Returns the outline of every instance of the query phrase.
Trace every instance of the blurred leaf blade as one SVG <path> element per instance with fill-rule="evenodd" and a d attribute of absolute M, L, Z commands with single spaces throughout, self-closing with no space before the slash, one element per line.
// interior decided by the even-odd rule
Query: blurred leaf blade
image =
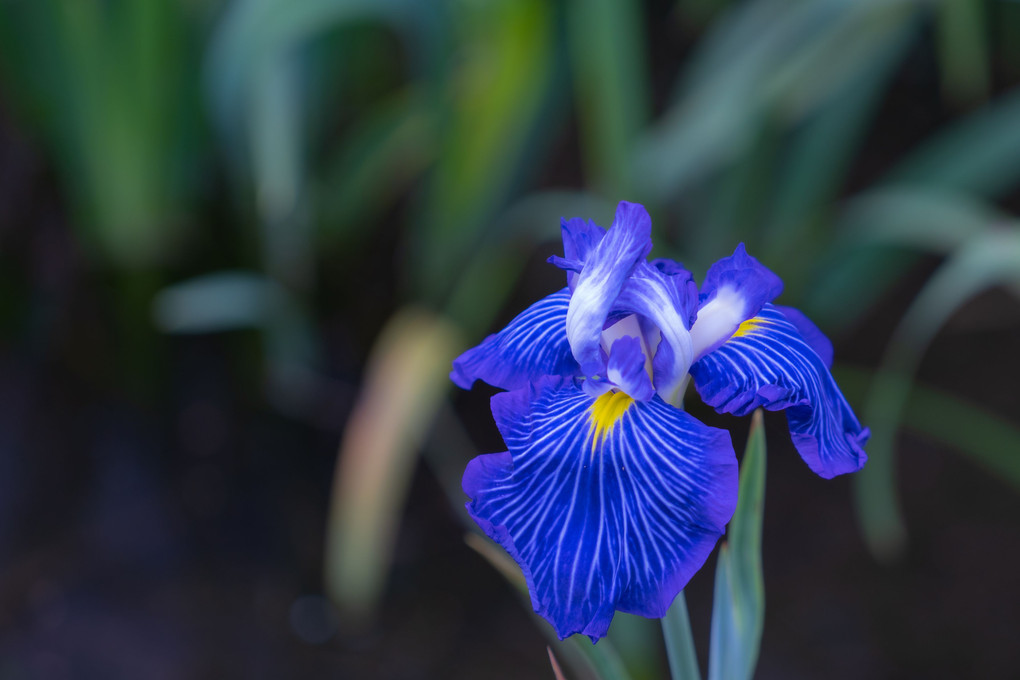
<path fill-rule="evenodd" d="M 1012 227 L 987 230 L 981 237 L 966 243 L 939 268 L 915 299 L 897 327 L 884 355 L 869 393 L 865 409 L 865 420 L 873 431 L 868 447 L 869 463 L 855 478 L 859 518 L 868 544 L 875 555 L 885 560 L 894 557 L 902 550 L 906 535 L 905 526 L 896 493 L 894 456 L 896 434 L 915 374 L 925 350 L 952 313 L 973 296 L 994 285 L 1020 283 L 1020 229 Z"/>
<path fill-rule="evenodd" d="M 73 200 L 79 236 L 94 257 L 107 264 L 135 270 L 164 263 L 180 244 L 184 217 L 190 210 L 194 191 L 177 173 L 180 158 L 195 151 L 184 143 L 195 120 L 180 112 L 193 102 L 187 51 L 183 49 L 191 30 L 184 8 L 171 0 L 102 3 L 49 0 L 40 3 L 12 2 L 0 6 L 0 35 L 6 43 L 0 54 L 19 63 L 5 65 L 21 86 L 31 125 L 37 125 L 56 160 L 61 180 Z M 46 44 L 42 54 L 30 42 Z"/>
<path fill-rule="evenodd" d="M 903 427 L 952 447 L 998 478 L 1004 480 L 1020 491 L 1020 456 L 1015 452 L 1020 451 L 1020 429 L 1008 420 L 951 392 L 914 381 L 904 407 L 901 420 Z M 838 365 L 833 372 L 850 401 L 862 401 L 876 377 L 874 370 L 856 366 Z"/>
<path fill-rule="evenodd" d="M 819 236 L 818 225 L 827 209 L 834 201 L 861 140 L 899 61 L 910 43 L 912 31 L 900 29 L 895 31 L 874 47 L 871 60 L 863 60 L 858 73 L 846 81 L 840 93 L 810 116 L 788 145 L 789 156 L 776 181 L 774 196 L 762 235 L 764 254 L 768 261 L 780 261 L 789 257 L 791 252 L 803 253 L 805 247 L 812 247 Z"/>
<path fill-rule="evenodd" d="M 297 3 L 280 0 L 233 0 L 225 10 L 212 38 L 205 68 L 206 89 L 214 120 L 237 161 L 243 128 L 236 123 L 245 119 L 245 113 L 255 80 L 264 60 L 275 60 L 296 46 L 346 22 L 370 19 L 386 21 L 395 26 L 403 26 L 399 22 L 403 9 L 409 4 L 404 0 L 307 0 Z"/>
<path fill-rule="evenodd" d="M 457 273 L 456 283 L 445 307 L 446 315 L 457 321 L 470 335 L 481 335 L 488 330 L 504 299 L 510 292 L 522 267 L 535 244 L 552 241 L 558 238 L 560 219 L 566 217 L 584 216 L 601 224 L 611 224 L 616 205 L 587 192 L 549 191 L 528 195 L 511 205 L 496 218 L 482 236 L 469 261 L 465 262 Z"/>
<path fill-rule="evenodd" d="M 951 191 L 986 197 L 997 197 L 1015 186 L 1020 176 L 1020 129 L 1014 124 L 1020 114 L 1020 90 L 1013 90 L 938 133 L 926 141 L 890 172 L 886 180 L 889 184 L 904 185 L 923 185 L 933 190 Z"/>
<path fill-rule="evenodd" d="M 981 201 L 965 195 L 939 191 L 921 186 L 876 188 L 848 201 L 843 208 L 837 222 L 838 236 L 832 243 L 806 295 L 803 305 L 806 312 L 825 328 L 838 330 L 849 327 L 878 302 L 880 296 L 918 260 L 918 252 L 940 255 L 951 253 L 988 229 L 1005 221 L 1006 217 Z"/>
<path fill-rule="evenodd" d="M 500 1 L 472 6 L 462 16 L 458 34 L 459 48 L 472 55 L 453 76 L 453 87 L 443 96 L 441 130 L 442 150 L 429 182 L 415 233 L 415 256 L 407 283 L 420 295 L 434 304 L 443 304 L 452 291 L 453 276 L 472 256 L 473 249 L 522 174 L 526 162 L 544 151 L 535 142 L 543 107 L 556 97 L 553 87 L 560 59 L 555 49 L 552 8 L 540 0 Z"/>
<path fill-rule="evenodd" d="M 182 334 L 206 333 L 251 328 L 261 328 L 286 301 L 286 294 L 278 285 L 260 274 L 244 272 L 220 272 L 194 278 L 162 289 L 153 302 L 153 317 L 158 328 L 164 332 Z"/>
<path fill-rule="evenodd" d="M 666 201 L 728 163 L 734 163 L 753 140 L 752 133 L 770 112 L 779 113 L 786 122 L 795 122 L 828 101 L 863 70 L 870 69 L 887 42 L 901 40 L 903 31 L 912 29 L 920 4 L 916 0 L 790 3 L 783 0 L 759 0 L 741 4 L 705 39 L 683 84 L 676 104 L 644 134 L 634 156 L 636 178 L 657 200 Z"/>
<path fill-rule="evenodd" d="M 547 650 L 550 663 L 556 680 L 567 680 L 551 647 L 547 646 Z"/>
<path fill-rule="evenodd" d="M 434 160 L 438 151 L 434 136 L 434 123 L 422 96 L 416 92 L 403 92 L 365 115 L 347 136 L 343 148 L 324 170 L 323 177 L 316 182 L 313 189 L 320 212 L 320 235 L 349 242 L 367 235 L 368 230 L 355 228 L 377 218 L 386 205 L 394 203 L 398 193 L 410 186 Z"/>
<path fill-rule="evenodd" d="M 985 26 L 985 4 L 968 0 L 943 0 L 938 4 L 935 24 L 942 89 L 947 98 L 959 105 L 985 98 L 990 90 L 989 40 Z"/>
<path fill-rule="evenodd" d="M 447 391 L 449 366 L 459 345 L 456 333 L 442 319 L 418 310 L 406 308 L 393 316 L 378 340 L 369 361 L 363 386 L 344 431 L 335 474 L 327 534 L 326 577 L 328 591 L 345 613 L 353 617 L 369 615 L 380 594 L 387 573 L 399 516 L 418 452 Z"/>
<path fill-rule="evenodd" d="M 728 529 L 728 541 L 721 546 L 718 560 L 713 608 L 709 669 L 709 680 L 730 680 L 751 679 L 756 665 L 764 621 L 764 584 L 761 555 L 761 537 L 764 508 L 766 451 L 762 412 L 759 408 L 754 415 L 742 464 L 738 505 Z"/>
<path fill-rule="evenodd" d="M 609 196 L 632 197 L 635 187 L 627 165 L 633 141 L 649 116 L 647 71 L 642 54 L 646 42 L 642 34 L 641 4 L 622 0 L 573 0 L 567 3 L 567 24 L 576 94 L 575 99 L 581 130 L 582 148 L 589 184 L 604 189 Z"/>

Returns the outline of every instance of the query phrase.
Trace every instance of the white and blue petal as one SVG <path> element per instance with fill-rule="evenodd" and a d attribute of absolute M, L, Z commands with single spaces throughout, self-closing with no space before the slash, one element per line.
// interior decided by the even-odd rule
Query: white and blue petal
<path fill-rule="evenodd" d="M 614 341 L 611 347 L 607 367 L 607 380 L 635 400 L 643 402 L 651 400 L 655 393 L 651 379 L 646 368 L 646 358 L 641 340 L 634 336 L 623 336 Z"/>
<path fill-rule="evenodd" d="M 693 364 L 691 372 L 696 387 L 703 400 L 719 412 L 746 416 L 759 406 L 771 410 L 786 410 L 792 440 L 799 453 L 813 471 L 825 478 L 859 470 L 867 459 L 863 447 L 869 435 L 867 428 L 863 428 L 837 386 L 824 361 L 805 340 L 783 312 L 767 303 L 756 316 L 743 322 L 729 339 Z"/>
<path fill-rule="evenodd" d="M 570 298 L 569 290 L 565 288 L 536 302 L 516 317 L 501 331 L 488 337 L 479 345 L 465 352 L 454 361 L 450 379 L 463 389 L 469 389 L 478 378 L 493 386 L 508 390 L 520 388 L 544 376 L 569 376 L 577 373 L 577 367 L 570 350 L 566 335 L 566 316 Z"/>
<path fill-rule="evenodd" d="M 657 398 L 643 404 L 620 392 L 608 392 L 595 401 L 569 380 L 543 380 L 527 389 L 495 395 L 492 410 L 509 451 L 475 458 L 465 472 L 463 486 L 471 500 L 466 508 L 486 534 L 501 544 L 523 569 L 535 610 L 551 622 L 560 638 L 581 632 L 596 640 L 605 635 L 615 610 L 660 618 L 693 574 L 701 567 L 734 512 L 737 490 L 737 465 L 728 433 L 706 426 Z"/>
<path fill-rule="evenodd" d="M 691 336 L 689 330 L 696 303 L 696 288 L 690 273 L 673 261 L 656 261 L 656 265 L 642 262 L 637 265 L 626 282 L 613 306 L 613 311 L 619 313 L 635 313 L 647 320 L 658 330 L 660 338 L 653 359 L 653 381 L 659 394 L 672 404 L 674 393 L 686 374 L 694 358 Z"/>
<path fill-rule="evenodd" d="M 614 302 L 634 268 L 645 259 L 651 248 L 651 220 L 646 210 L 638 204 L 620 202 L 614 223 L 603 238 L 588 251 L 573 287 L 566 319 L 566 333 L 573 354 L 585 376 L 601 376 L 604 372 L 606 358 L 600 344 L 601 334 Z"/>
<path fill-rule="evenodd" d="M 693 349 L 696 358 L 703 356 L 727 340 L 741 323 L 757 315 L 764 305 L 777 297 L 782 291 L 783 285 L 780 278 L 748 254 L 741 242 L 732 256 L 719 260 L 710 267 L 701 289 L 697 318 L 691 329 Z"/>

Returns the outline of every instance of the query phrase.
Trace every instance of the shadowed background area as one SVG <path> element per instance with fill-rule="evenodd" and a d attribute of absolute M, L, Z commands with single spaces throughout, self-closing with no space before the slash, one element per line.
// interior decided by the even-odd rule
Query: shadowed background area
<path fill-rule="evenodd" d="M 608 227 L 618 200 L 641 201 L 653 215 L 657 255 L 682 260 L 698 277 L 741 242 L 786 282 L 780 303 L 803 309 L 835 341 L 835 375 L 872 436 L 863 473 L 826 482 L 812 475 L 792 449 L 782 415 L 767 414 L 768 461 L 763 542 L 766 608 L 758 678 L 1014 678 L 1019 671 L 1020 533 L 1020 222 L 1020 3 L 1003 0 L 593 0 L 0 0 L 0 678 L 550 678 L 548 626 L 500 571 L 500 558 L 466 520 L 459 476 L 471 456 L 504 449 L 488 412 L 489 387 L 462 394 L 447 379 L 451 359 L 564 282 L 545 257 L 560 252 L 559 218 L 582 215 Z M 619 615 L 608 639 L 636 680 L 665 676 L 659 623 Z M 698 652 L 707 659 L 714 556 L 686 590 Z M 689 410 L 709 425 L 728 428 L 741 452 L 749 423 L 716 416 L 692 395 Z M 594 677 L 576 651 L 556 646 L 568 678 Z"/>

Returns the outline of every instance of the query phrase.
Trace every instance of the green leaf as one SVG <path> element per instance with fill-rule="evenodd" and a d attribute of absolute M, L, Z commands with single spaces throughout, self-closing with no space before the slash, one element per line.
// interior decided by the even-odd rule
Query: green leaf
<path fill-rule="evenodd" d="M 831 237 L 830 232 L 819 233 L 823 227 L 828 227 L 827 214 L 843 184 L 850 164 L 860 147 L 861 139 L 902 56 L 911 41 L 912 31 L 900 30 L 878 46 L 871 60 L 863 62 L 856 76 L 847 79 L 842 89 L 805 121 L 786 146 L 783 163 L 768 170 L 777 175 L 771 206 L 764 227 L 759 227 L 763 261 L 780 262 L 803 259 L 807 248 L 812 248 L 817 240 Z M 798 284 L 786 276 L 787 291 Z M 806 268 L 801 267 L 795 273 L 804 274 Z"/>
<path fill-rule="evenodd" d="M 659 680 L 664 676 L 660 656 L 661 646 L 658 635 L 660 626 L 658 621 L 641 616 L 618 611 L 614 616 L 607 638 L 618 652 L 621 662 L 633 680 Z"/>
<path fill-rule="evenodd" d="M 964 303 L 980 292 L 996 285 L 1020 283 L 1020 229 L 1012 227 L 988 230 L 978 238 L 966 243 L 939 268 L 912 303 L 890 340 L 869 393 L 864 412 L 864 420 L 871 426 L 872 436 L 868 446 L 869 463 L 855 477 L 858 514 L 866 540 L 873 553 L 882 560 L 894 557 L 901 551 L 905 540 L 905 528 L 896 494 L 894 454 L 896 434 L 915 374 L 925 350 L 948 318 Z"/>
<path fill-rule="evenodd" d="M 643 33 L 643 20 L 640 4 L 624 0 L 571 0 L 567 5 L 567 36 L 571 54 L 576 106 L 579 123 L 588 184 L 601 188 L 608 196 L 633 197 L 633 179 L 628 171 L 628 160 L 633 142 L 649 115 L 648 70 L 642 58 L 646 43 Z"/>
<path fill-rule="evenodd" d="M 454 276 L 473 256 L 476 247 L 526 167 L 535 167 L 535 155 L 547 151 L 547 145 L 536 146 L 536 130 L 548 128 L 548 121 L 541 118 L 545 106 L 557 92 L 553 87 L 558 66 L 552 7 L 539 0 L 499 0 L 494 2 L 461 4 L 457 20 L 457 49 L 472 57 L 461 62 L 460 69 L 446 75 L 457 87 L 444 87 L 441 114 L 439 147 L 441 152 L 429 183 L 409 251 L 414 253 L 407 282 L 413 294 L 434 304 L 443 304 L 453 288 Z"/>
<path fill-rule="evenodd" d="M 191 279 L 162 289 L 153 301 L 153 317 L 158 328 L 164 332 L 181 334 L 208 333 L 242 329 L 263 328 L 282 307 L 288 303 L 287 294 L 279 285 L 259 274 L 246 272 L 220 272 Z"/>
<path fill-rule="evenodd" d="M 761 537 L 764 506 L 766 450 L 762 413 L 760 409 L 754 415 L 742 464 L 738 505 L 728 530 L 728 541 L 721 546 L 717 564 L 710 649 L 709 680 L 738 680 L 751 678 L 757 661 L 764 620 L 764 588 L 761 557 Z"/>
<path fill-rule="evenodd" d="M 321 235 L 342 241 L 346 245 L 353 245 L 373 232 L 363 226 L 373 224 L 424 171 L 438 153 L 435 137 L 435 124 L 428 112 L 423 96 L 416 91 L 403 91 L 365 114 L 346 137 L 338 154 L 332 158 L 313 187 Z"/>
<path fill-rule="evenodd" d="M 883 188 L 872 190 L 846 203 L 838 227 L 846 235 L 836 247 L 901 246 L 938 254 L 946 254 L 956 249 L 992 225 L 1007 219 L 987 203 L 967 195 L 937 190 L 926 186 Z"/>
<path fill-rule="evenodd" d="M 448 369 L 459 343 L 456 332 L 443 320 L 420 310 L 404 308 L 389 321 L 372 351 L 361 390 L 344 431 L 335 472 L 328 525 L 325 574 L 328 591 L 346 615 L 355 618 L 371 615 L 385 582 L 395 537 L 408 486 L 420 450 L 449 388 Z"/>
<path fill-rule="evenodd" d="M 249 145 L 251 152 L 250 170 L 253 176 L 258 212 L 261 219 L 263 260 L 270 276 L 299 290 L 307 287 L 311 275 L 312 249 L 308 221 L 300 207 L 303 203 L 307 178 L 304 133 L 305 112 L 299 65 L 294 55 L 281 53 L 274 59 L 263 59 L 255 80 L 248 111 Z"/>
<path fill-rule="evenodd" d="M 137 270 L 166 261 L 180 243 L 194 187 L 182 178 L 181 165 L 187 165 L 193 177 L 196 162 L 186 141 L 196 125 L 198 102 L 192 80 L 195 70 L 186 47 L 191 38 L 186 10 L 172 0 L 85 2 L 70 0 L 0 3 L 0 57 L 4 73 L 15 80 L 14 93 L 26 99 L 17 103 L 28 124 L 37 127 L 77 213 L 72 221 L 89 253 L 102 262 Z"/>
<path fill-rule="evenodd" d="M 727 19 L 719 22 L 700 48 L 677 101 L 642 138 L 634 157 L 636 181 L 662 203 L 729 163 L 737 163 L 766 116 L 777 114 L 784 125 L 795 125 L 819 107 L 829 103 L 863 72 L 873 71 L 876 61 L 886 60 L 889 42 L 902 42 L 904 33 L 913 27 L 919 3 L 912 0 L 880 0 L 797 2 L 782 0 L 759 0 L 738 5 Z"/>
<path fill-rule="evenodd" d="M 598 677 L 602 680 L 633 680 L 627 669 L 624 665 L 619 653 L 608 638 L 603 638 L 596 646 L 588 638 L 580 635 L 574 635 L 568 640 L 574 647 L 578 649 L 595 670 Z"/>
<path fill-rule="evenodd" d="M 989 197 L 997 197 L 1015 187 L 1020 175 L 1020 127 L 1015 124 L 1020 114 L 1020 88 L 1014 90 L 935 135 L 890 172 L 886 181 L 898 185 L 923 185 L 934 191 L 951 191 Z"/>
<path fill-rule="evenodd" d="M 935 24 L 940 71 L 943 93 L 957 104 L 964 104 L 987 97 L 990 88 L 989 35 L 986 26 L 986 3 L 971 0 L 942 0 L 938 5 Z"/>
<path fill-rule="evenodd" d="M 235 0 L 228 5 L 211 39 L 205 73 L 208 96 L 212 104 L 214 120 L 239 161 L 238 153 L 244 142 L 243 136 L 244 126 L 237 123 L 246 119 L 250 99 L 265 63 L 277 60 L 280 56 L 342 24 L 362 20 L 381 20 L 396 28 L 413 27 L 411 5 L 407 0 L 306 0 L 296 3 L 285 0 Z"/>
<path fill-rule="evenodd" d="M 992 414 L 986 409 L 950 392 L 915 382 L 912 386 L 902 413 L 901 424 L 907 429 L 952 447 L 990 473 L 1010 484 L 1020 493 L 1020 428 L 1007 419 Z M 875 378 L 874 371 L 856 366 L 840 365 L 832 370 L 842 390 L 851 402 L 862 402 Z"/>
<path fill-rule="evenodd" d="M 837 223 L 838 236 L 830 245 L 828 254 L 822 259 L 802 305 L 805 312 L 824 328 L 837 330 L 851 326 L 874 306 L 882 294 L 918 261 L 917 251 L 939 255 L 951 253 L 987 229 L 1005 221 L 1006 217 L 983 202 L 967 196 L 928 188 L 904 186 L 875 189 L 847 202 Z"/>
<path fill-rule="evenodd" d="M 697 659 L 685 596 L 681 590 L 662 620 L 662 625 L 670 671 L 670 677 L 674 680 L 700 680 L 701 675 Z"/>

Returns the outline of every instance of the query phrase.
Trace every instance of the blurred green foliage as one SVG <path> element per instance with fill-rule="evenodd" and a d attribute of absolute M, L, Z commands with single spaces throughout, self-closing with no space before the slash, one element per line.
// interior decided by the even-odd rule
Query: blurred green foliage
<path fill-rule="evenodd" d="M 127 269 L 156 268 L 167 262 L 168 255 L 181 247 L 186 229 L 191 222 L 202 155 L 209 153 L 201 139 L 200 99 L 195 75 L 200 61 L 194 13 L 174 0 L 83 2 L 74 0 L 6 1 L 0 5 L 0 65 L 5 89 L 19 112 L 45 146 L 74 205 L 82 242 L 95 252 L 96 260 Z"/>
<path fill-rule="evenodd" d="M 378 276 L 400 278 L 390 331 L 406 325 L 406 303 L 424 328 L 452 325 L 434 351 L 443 360 L 490 329 L 538 244 L 556 239 L 558 217 L 584 215 L 606 224 L 618 199 L 642 201 L 655 217 L 658 241 L 697 273 L 742 241 L 788 283 L 782 302 L 801 307 L 828 332 L 852 329 L 924 254 L 942 263 L 895 330 L 861 409 L 875 433 L 857 494 L 862 528 L 876 554 L 893 555 L 905 537 L 896 499 L 894 444 L 901 413 L 911 413 L 911 384 L 924 348 L 956 309 L 990 286 L 1020 290 L 1020 229 L 1001 203 L 1020 181 L 1020 91 L 1009 91 L 1020 75 L 1020 12 L 1014 2 L 953 0 L 697 0 L 654 11 L 624 0 L 371 0 L 0 0 L 0 77 L 3 99 L 45 153 L 64 191 L 77 235 L 96 266 L 123 275 L 142 303 L 123 305 L 121 324 L 178 333 L 250 328 L 263 335 L 267 399 L 290 412 L 301 411 L 322 376 L 320 338 L 312 308 L 321 269 L 339 253 L 388 247 Z M 849 174 L 903 65 L 918 57 L 934 63 L 950 121 L 863 183 Z M 441 422 L 431 436 L 455 444 L 428 458 L 448 489 L 457 490 L 456 470 L 473 452 L 457 418 L 444 417 L 445 399 L 430 397 L 413 409 L 372 412 L 378 427 L 412 434 L 392 441 L 434 451 L 423 439 L 428 423 Z M 361 592 L 355 579 L 386 569 L 387 541 L 363 545 L 336 540 L 330 555 L 356 550 L 362 558 L 356 574 L 345 574 L 342 559 L 327 565 L 336 594 Z M 242 267 L 175 282 L 191 254 L 211 240 Z M 982 435 L 980 420 L 957 419 L 956 444 L 981 448 L 987 462 L 1010 453 Z M 442 370 L 406 374 L 408 394 L 439 395 L 447 389 Z M 669 64 L 649 52 L 651 31 L 683 46 L 684 60 Z M 915 418 L 912 425 L 945 440 L 945 423 Z M 229 214 L 234 230 L 209 236 L 208 224 Z M 382 515 L 399 513 L 401 494 L 389 494 Z M 374 394 L 373 376 L 391 375 L 384 367 L 367 374 L 363 394 Z M 1009 464 L 988 463 L 988 469 L 1008 475 Z M 344 459 L 367 454 L 345 445 Z"/>

